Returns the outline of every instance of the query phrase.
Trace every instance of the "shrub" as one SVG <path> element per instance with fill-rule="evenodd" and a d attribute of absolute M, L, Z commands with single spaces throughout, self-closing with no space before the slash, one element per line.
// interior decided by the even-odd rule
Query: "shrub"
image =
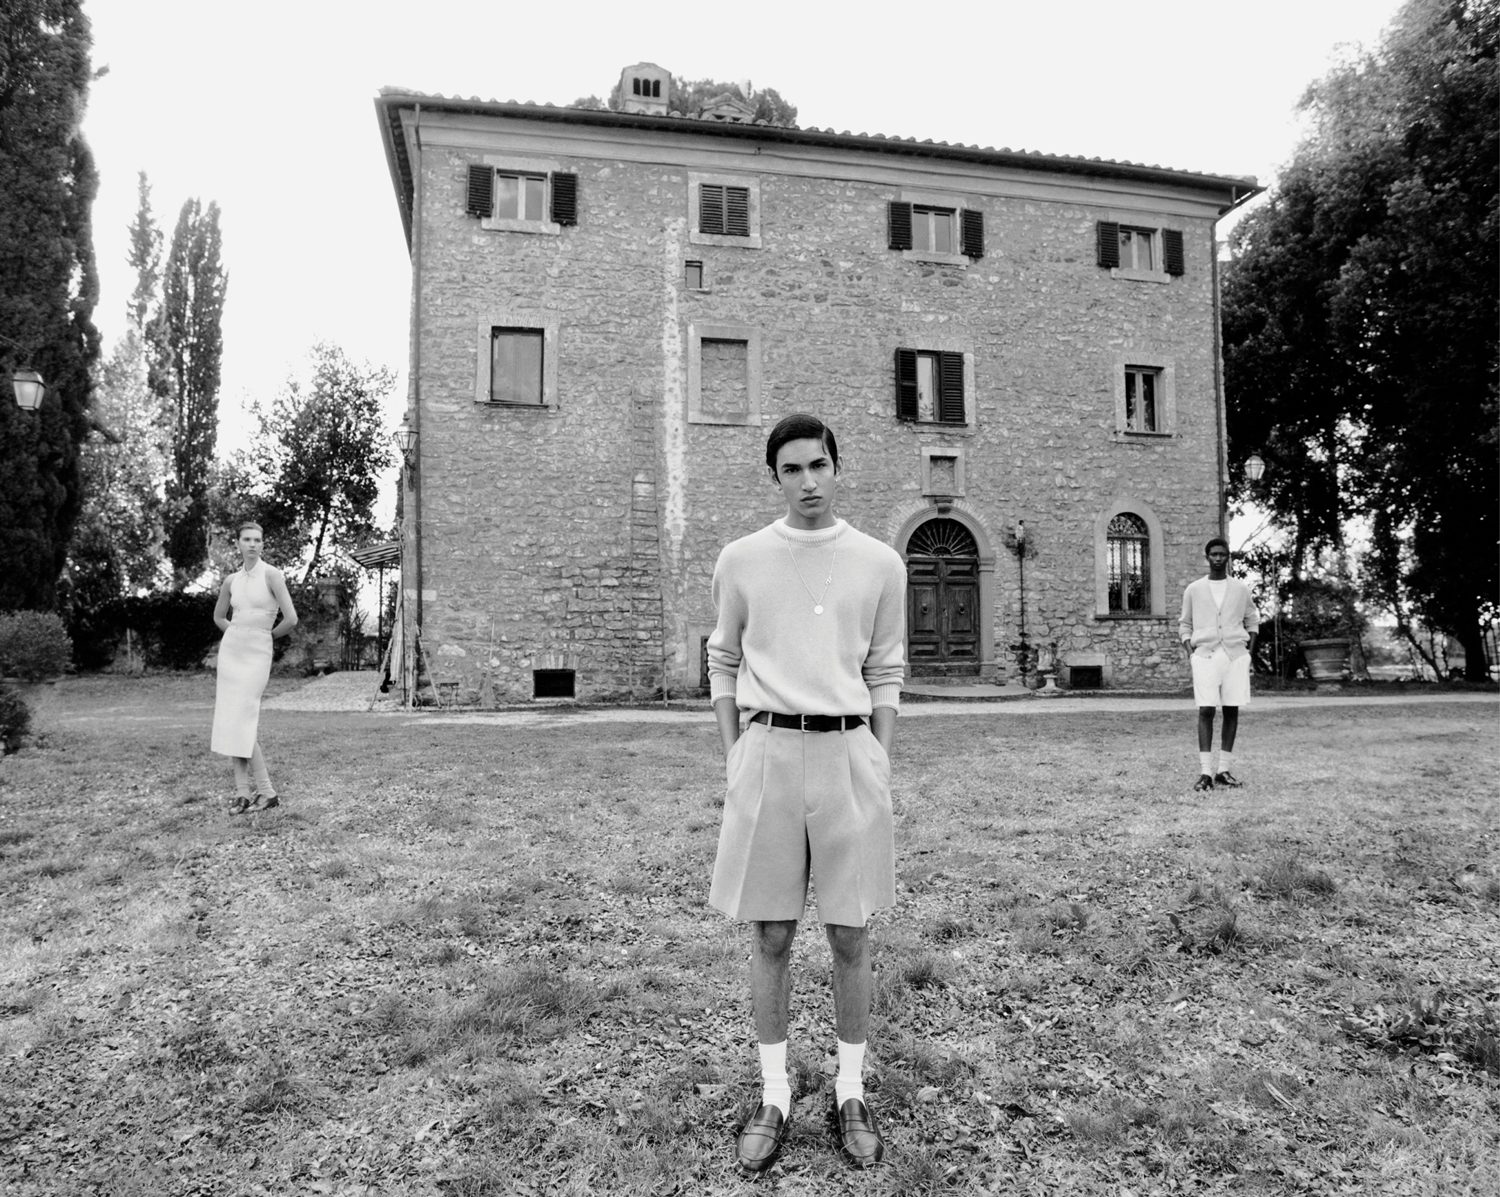
<path fill-rule="evenodd" d="M 178 670 L 197 669 L 221 636 L 212 618 L 217 593 L 168 592 L 111 600 L 93 609 L 75 614 L 73 627 L 78 663 L 84 669 L 103 669 L 113 661 L 128 629 L 133 632 L 145 662 L 155 668 Z"/>
<path fill-rule="evenodd" d="M 8 686 L 0 682 L 0 755 L 16 751 L 30 729 L 30 711 L 24 700 Z"/>
<path fill-rule="evenodd" d="M 71 658 L 72 644 L 61 619 L 53 612 L 19 611 L 0 615 L 0 673 L 17 676 L 32 682 L 63 673 Z"/>

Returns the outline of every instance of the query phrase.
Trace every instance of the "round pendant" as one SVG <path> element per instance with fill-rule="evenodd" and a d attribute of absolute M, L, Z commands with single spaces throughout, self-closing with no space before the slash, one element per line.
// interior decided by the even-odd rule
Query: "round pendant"
<path fill-rule="evenodd" d="M 814 611 L 815 615 L 821 615 L 824 609 L 821 604 L 814 605 Z"/>

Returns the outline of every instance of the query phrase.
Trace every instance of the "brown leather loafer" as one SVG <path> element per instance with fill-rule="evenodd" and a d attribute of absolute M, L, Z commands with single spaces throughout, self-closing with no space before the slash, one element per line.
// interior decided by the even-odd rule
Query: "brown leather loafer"
<path fill-rule="evenodd" d="M 1193 792 L 1200 792 L 1211 791 L 1214 787 L 1214 780 L 1209 774 L 1200 774 L 1192 788 Z"/>
<path fill-rule="evenodd" d="M 1228 770 L 1217 773 L 1213 780 L 1215 786 L 1230 788 L 1241 788 L 1245 784 L 1233 776 Z"/>
<path fill-rule="evenodd" d="M 745 1124 L 738 1137 L 736 1147 L 738 1167 L 744 1172 L 753 1175 L 762 1173 L 770 1169 L 778 1159 L 786 1138 L 789 1121 L 775 1105 L 761 1104 Z"/>
<path fill-rule="evenodd" d="M 875 1118 L 864 1102 L 857 1098 L 850 1098 L 844 1102 L 837 1112 L 837 1127 L 841 1146 L 845 1154 L 854 1165 L 861 1168 L 871 1168 L 883 1160 L 884 1146 Z"/>

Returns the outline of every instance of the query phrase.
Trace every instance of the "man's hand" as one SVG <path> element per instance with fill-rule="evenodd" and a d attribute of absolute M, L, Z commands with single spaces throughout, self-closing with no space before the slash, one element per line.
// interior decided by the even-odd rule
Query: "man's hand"
<path fill-rule="evenodd" d="M 739 713 L 736 700 L 733 696 L 725 696 L 713 702 L 715 714 L 721 736 L 723 751 L 726 757 L 740 735 Z"/>

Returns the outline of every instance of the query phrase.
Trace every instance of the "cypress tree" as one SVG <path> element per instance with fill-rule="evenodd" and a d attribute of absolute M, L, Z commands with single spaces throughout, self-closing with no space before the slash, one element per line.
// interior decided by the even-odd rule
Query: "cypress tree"
<path fill-rule="evenodd" d="M 99 356 L 99 336 L 91 318 L 98 294 L 90 221 L 98 180 L 91 153 L 80 132 L 90 81 L 90 26 L 78 0 L 9 0 L 0 7 L 0 339 L 0 537 L 0 609 L 53 608 L 81 496 L 78 448 L 88 434 L 92 366 Z M 44 405 L 36 412 L 20 411 L 10 393 L 9 372 L 26 365 L 40 372 L 48 385 Z"/>
<path fill-rule="evenodd" d="M 221 321 L 227 278 L 220 259 L 219 207 L 212 201 L 204 210 L 197 199 L 188 199 L 181 210 L 162 275 L 160 306 L 147 328 L 150 363 L 147 382 L 173 416 L 172 471 L 168 484 L 167 550 L 179 587 L 191 582 L 205 566 L 208 554 L 209 492 L 216 441 L 222 348 Z"/>

